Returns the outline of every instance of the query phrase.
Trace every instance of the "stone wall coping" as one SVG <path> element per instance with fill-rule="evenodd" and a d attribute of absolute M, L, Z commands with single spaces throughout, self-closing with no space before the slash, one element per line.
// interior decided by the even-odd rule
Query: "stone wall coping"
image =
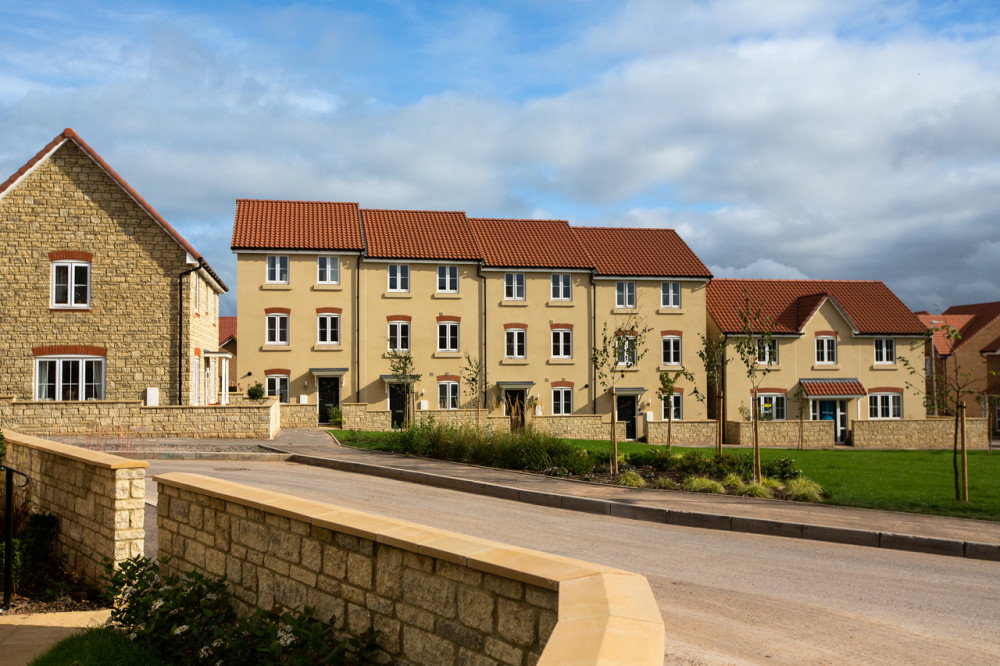
<path fill-rule="evenodd" d="M 112 454 L 82 448 L 22 434 L 11 430 L 3 429 L 4 438 L 8 441 L 27 447 L 80 461 L 93 466 L 108 469 L 144 469 L 148 467 L 148 462 L 144 461 L 126 459 Z"/>
<path fill-rule="evenodd" d="M 371 514 L 197 474 L 174 472 L 152 477 L 157 483 L 209 496 L 432 557 L 558 592 L 559 598 L 559 619 L 538 664 L 598 663 L 619 664 L 661 664 L 665 641 L 663 621 L 647 580 L 643 576 L 614 568 L 509 545 L 391 518 Z"/>

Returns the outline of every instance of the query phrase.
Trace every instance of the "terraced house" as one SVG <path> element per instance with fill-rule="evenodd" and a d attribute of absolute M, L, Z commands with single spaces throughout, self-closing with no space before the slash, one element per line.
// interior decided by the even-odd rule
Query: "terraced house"
<path fill-rule="evenodd" d="M 225 403 L 229 394 L 222 385 L 228 355 L 218 350 L 218 298 L 228 288 L 202 256 L 179 233 L 74 131 L 67 128 L 0 186 L 0 232 L 6 255 L 0 273 L 6 296 L 0 303 L 0 348 L 3 406 L 8 422 L 50 430 L 81 413 L 82 405 L 114 408 L 116 403 L 143 401 L 151 405 Z"/>
<path fill-rule="evenodd" d="M 461 212 L 368 210 L 351 203 L 238 200 L 232 247 L 237 256 L 241 375 L 248 372 L 282 401 L 315 404 L 321 421 L 335 405 L 366 421 L 358 427 L 389 427 L 402 419 L 404 393 L 390 372 L 390 349 L 409 351 L 415 363 L 417 416 L 432 415 L 440 422 L 469 421 L 468 409 L 485 409 L 489 418 L 512 420 L 515 428 L 529 418 L 563 434 L 602 437 L 611 415 L 610 393 L 598 381 L 589 357 L 606 322 L 613 328 L 632 318 L 651 328 L 648 353 L 620 385 L 616 407 L 628 437 L 646 436 L 652 423 L 663 423 L 672 408 L 675 420 L 704 421 L 706 408 L 694 395 L 706 386 L 695 355 L 698 334 L 704 330 L 707 269 L 673 230 L 579 228 L 558 220 L 469 219 Z M 673 400 L 659 400 L 659 369 L 677 369 L 684 363 L 695 372 L 696 382 L 680 386 Z M 486 395 L 469 389 L 463 377 L 466 355 L 483 360 L 492 389 Z"/>

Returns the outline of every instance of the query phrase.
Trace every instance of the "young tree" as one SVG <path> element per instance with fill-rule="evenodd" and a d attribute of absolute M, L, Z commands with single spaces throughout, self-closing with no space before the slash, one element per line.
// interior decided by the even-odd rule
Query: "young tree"
<path fill-rule="evenodd" d="M 487 378 L 485 362 L 479 357 L 473 357 L 465 351 L 465 364 L 462 368 L 462 378 L 465 384 L 466 391 L 471 397 L 476 410 L 477 422 L 477 430 L 480 430 L 480 397 L 484 406 L 485 406 L 488 393 L 492 387 Z"/>
<path fill-rule="evenodd" d="M 661 371 L 659 374 L 660 386 L 659 392 L 661 399 L 667 404 L 668 420 L 667 447 L 669 453 L 672 449 L 672 423 L 674 415 L 673 403 L 672 399 L 675 393 L 675 387 L 678 381 L 683 378 L 693 383 L 695 379 L 692 373 L 688 371 L 682 366 L 679 370 L 673 371 Z M 695 392 L 697 395 L 697 388 Z"/>
<path fill-rule="evenodd" d="M 805 410 L 809 403 L 809 401 L 805 391 L 801 384 L 800 384 L 793 394 L 792 398 L 797 407 L 799 422 L 799 427 L 798 450 L 804 450 L 804 420 Z"/>
<path fill-rule="evenodd" d="M 414 363 L 411 353 L 392 349 L 389 353 L 390 369 L 394 382 L 404 386 L 406 399 L 404 410 L 404 424 L 408 427 L 412 421 L 413 411 L 414 385 L 422 376 L 414 373 Z"/>
<path fill-rule="evenodd" d="M 723 393 L 725 367 L 729 361 L 726 355 L 727 340 L 724 336 L 710 338 L 704 335 L 700 335 L 702 347 L 697 354 L 702 361 L 706 374 L 708 395 L 705 399 L 710 399 L 714 394 L 717 424 L 716 431 L 715 454 L 721 457 L 724 434 Z"/>
<path fill-rule="evenodd" d="M 617 321 L 614 329 L 609 332 L 608 323 L 604 323 L 600 344 L 592 349 L 591 358 L 597 380 L 601 386 L 609 390 L 611 401 L 611 457 L 610 462 L 612 474 L 618 474 L 617 453 L 617 406 L 616 385 L 625 377 L 628 370 L 638 365 L 646 353 L 646 337 L 653 328 L 642 325 L 635 315 L 631 314 Z"/>
<path fill-rule="evenodd" d="M 740 358 L 746 369 L 746 374 L 751 386 L 752 407 L 750 411 L 753 427 L 752 448 L 754 481 L 759 483 L 761 479 L 759 442 L 759 424 L 761 413 L 758 397 L 758 391 L 764 379 L 771 371 L 771 367 L 776 361 L 776 343 L 773 338 L 774 320 L 763 313 L 764 302 L 752 306 L 748 292 L 744 287 L 743 294 L 744 303 L 738 311 L 741 327 L 741 332 L 735 346 Z"/>

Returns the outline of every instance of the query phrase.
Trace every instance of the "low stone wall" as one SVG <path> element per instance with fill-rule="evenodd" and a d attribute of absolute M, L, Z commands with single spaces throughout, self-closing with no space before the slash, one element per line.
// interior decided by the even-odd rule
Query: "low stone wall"
<path fill-rule="evenodd" d="M 147 437 L 246 438 L 259 439 L 272 439 L 281 428 L 281 416 L 276 398 L 266 398 L 261 401 L 247 401 L 237 405 L 217 406 L 169 406 L 147 407 L 139 401 L 21 401 L 0 397 L 0 416 L 6 424 L 20 432 L 37 435 L 85 435 L 96 430 L 108 432 L 122 429 L 135 431 Z"/>
<path fill-rule="evenodd" d="M 834 421 L 795 421 L 761 421 L 758 425 L 759 446 L 770 448 L 798 448 L 801 433 L 804 448 L 816 448 L 829 447 L 835 444 Z M 725 435 L 725 443 L 752 447 L 753 437 L 753 422 L 727 421 Z"/>
<path fill-rule="evenodd" d="M 954 417 L 948 418 L 931 418 L 924 420 L 889 420 L 855 421 L 853 425 L 853 444 L 855 448 L 878 449 L 951 449 L 954 445 Z M 988 420 L 981 418 L 966 418 L 966 446 L 970 449 L 986 449 L 989 445 Z"/>
<path fill-rule="evenodd" d="M 160 554 L 172 556 L 168 571 L 196 569 L 217 576 L 227 574 L 230 587 L 245 609 L 312 605 L 324 620 L 336 614 L 338 629 L 354 635 L 373 625 L 379 632 L 381 660 L 430 666 L 466 664 L 554 664 L 583 663 L 662 664 L 665 629 L 656 603 L 645 577 L 607 567 L 515 547 L 194 474 L 172 473 L 154 477 L 159 485 L 158 516 Z"/>
<path fill-rule="evenodd" d="M 418 410 L 415 415 L 418 422 L 430 419 L 437 425 L 460 427 L 468 426 L 474 428 L 478 426 L 484 428 L 492 427 L 493 423 L 488 419 L 489 411 L 480 409 L 455 409 L 451 410 Z"/>
<path fill-rule="evenodd" d="M 610 440 L 610 418 L 599 415 L 588 415 L 555 416 L 534 416 L 531 420 L 534 428 L 556 437 L 571 439 Z M 617 422 L 616 427 L 618 439 L 622 441 L 625 437 L 625 423 Z"/>
<path fill-rule="evenodd" d="M 143 554 L 144 535 L 145 462 L 124 459 L 113 455 L 49 441 L 4 429 L 7 452 L 6 464 L 30 477 L 28 488 L 32 511 L 53 513 L 59 518 L 58 553 L 65 558 L 68 568 L 78 574 L 88 585 L 100 587 L 105 557 L 118 564 L 131 557 Z M 4 476 L 0 473 L 0 487 L 4 486 Z"/>
<path fill-rule="evenodd" d="M 709 447 L 715 446 L 717 427 L 717 421 L 687 421 L 681 420 L 672 422 L 670 437 L 671 445 Z M 658 421 L 651 421 L 646 423 L 647 429 L 647 443 L 654 444 L 667 444 L 668 422 Z"/>
<path fill-rule="evenodd" d="M 391 430 L 391 412 L 387 410 L 383 411 L 368 411 L 368 403 L 342 403 L 341 407 L 343 416 L 343 429 L 350 430 L 385 432 Z"/>
<path fill-rule="evenodd" d="M 280 407 L 282 428 L 313 428 L 317 427 L 319 422 L 318 418 L 317 405 L 313 404 L 282 404 Z"/>

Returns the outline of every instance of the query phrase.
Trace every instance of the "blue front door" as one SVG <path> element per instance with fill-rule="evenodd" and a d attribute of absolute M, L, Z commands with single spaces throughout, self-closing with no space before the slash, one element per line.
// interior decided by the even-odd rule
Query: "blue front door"
<path fill-rule="evenodd" d="M 829 420 L 833 421 L 836 420 L 837 414 L 837 402 L 832 400 L 820 401 L 819 412 L 820 420 Z"/>

